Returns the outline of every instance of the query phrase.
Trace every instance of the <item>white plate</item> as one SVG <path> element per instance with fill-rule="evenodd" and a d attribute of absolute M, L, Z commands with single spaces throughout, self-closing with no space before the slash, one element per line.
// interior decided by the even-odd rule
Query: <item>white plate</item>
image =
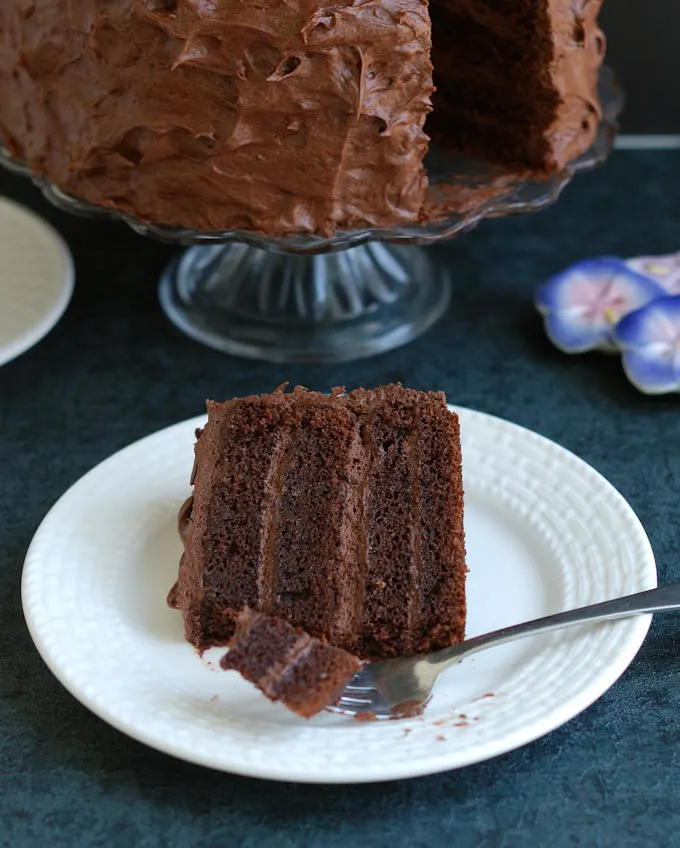
<path fill-rule="evenodd" d="M 210 653 L 202 660 L 184 640 L 180 614 L 166 607 L 165 597 L 177 574 L 180 546 L 176 532 L 176 511 L 189 490 L 195 428 L 204 420 L 199 418 L 165 429 L 122 450 L 84 476 L 54 506 L 39 529 L 27 554 L 22 585 L 24 610 L 33 639 L 48 666 L 76 698 L 115 727 L 146 744 L 186 760 L 246 775 L 305 782 L 363 782 L 415 776 L 464 766 L 516 748 L 563 724 L 597 699 L 628 666 L 646 635 L 650 616 L 578 628 L 530 638 L 479 654 L 447 672 L 425 714 L 420 718 L 378 723 L 325 714 L 307 722 L 271 703 L 233 672 L 221 672 Z M 655 560 L 643 528 L 626 502 L 599 474 L 569 452 L 530 431 L 480 413 L 461 409 L 469 566 L 469 636 L 530 618 L 656 586 Z"/>
<path fill-rule="evenodd" d="M 21 206 L 5 199 L 0 199 L 0 315 L 0 365 L 7 363 L 34 345 L 47 334 L 62 316 L 71 298 L 74 282 L 74 269 L 71 255 L 65 243 L 55 230 L 38 216 Z"/>

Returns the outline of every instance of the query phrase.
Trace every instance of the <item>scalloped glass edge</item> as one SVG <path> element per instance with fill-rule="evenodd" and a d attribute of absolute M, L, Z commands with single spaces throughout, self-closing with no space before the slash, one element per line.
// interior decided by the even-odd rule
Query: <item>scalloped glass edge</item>
<path fill-rule="evenodd" d="M 461 213 L 422 224 L 390 228 L 372 228 L 337 232 L 331 237 L 304 234 L 284 237 L 270 237 L 246 230 L 233 230 L 217 232 L 202 232 L 146 222 L 128 213 L 92 204 L 64 193 L 46 177 L 33 173 L 25 163 L 12 157 L 0 144 L 0 165 L 17 174 L 29 177 L 53 205 L 62 210 L 85 217 L 104 216 L 123 221 L 139 234 L 163 241 L 182 245 L 239 242 L 263 249 L 299 254 L 310 254 L 342 250 L 373 241 L 408 244 L 428 245 L 463 234 L 478 225 L 483 219 L 538 211 L 555 202 L 568 183 L 579 173 L 593 169 L 604 162 L 612 152 L 618 128 L 618 118 L 624 103 L 623 92 L 613 71 L 604 65 L 599 76 L 599 92 L 604 112 L 594 142 L 586 152 L 568 164 L 562 172 L 546 180 L 518 177 L 516 182 L 511 181 L 498 193 Z M 484 162 L 453 154 L 450 159 L 461 164 L 447 178 L 459 184 L 480 187 L 499 177 L 512 175 Z"/>

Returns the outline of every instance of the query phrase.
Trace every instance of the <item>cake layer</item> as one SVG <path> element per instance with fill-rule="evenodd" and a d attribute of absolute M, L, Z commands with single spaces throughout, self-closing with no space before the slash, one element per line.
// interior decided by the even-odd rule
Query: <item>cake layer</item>
<path fill-rule="evenodd" d="M 342 650 L 323 643 L 285 621 L 256 612 L 246 607 L 239 615 L 229 652 L 222 658 L 220 665 L 225 670 L 236 670 L 247 680 L 257 686 L 273 702 L 282 701 L 289 709 L 308 719 L 335 702 L 346 684 L 362 666 L 358 659 Z"/>
<path fill-rule="evenodd" d="M 144 220 L 208 231 L 245 228 L 273 235 L 306 232 L 330 233 L 337 227 L 388 226 L 417 220 L 426 182 L 422 161 L 428 142 L 422 129 L 431 95 L 430 31 L 426 0 L 274 0 L 265 4 L 249 0 L 117 0 L 2 0 L 0 12 L 0 133 L 13 154 L 26 160 L 35 173 L 46 173 L 62 190 L 95 203 L 129 212 Z"/>
<path fill-rule="evenodd" d="M 228 643 L 243 605 L 280 617 L 364 659 L 431 650 L 463 639 L 465 622 L 465 576 L 461 466 L 457 417 L 447 410 L 443 396 L 390 386 L 373 391 L 361 390 L 328 396 L 300 389 L 209 405 L 209 420 L 196 445 L 194 503 L 179 514 L 186 549 L 171 602 L 183 611 L 188 639 L 198 646 Z"/>

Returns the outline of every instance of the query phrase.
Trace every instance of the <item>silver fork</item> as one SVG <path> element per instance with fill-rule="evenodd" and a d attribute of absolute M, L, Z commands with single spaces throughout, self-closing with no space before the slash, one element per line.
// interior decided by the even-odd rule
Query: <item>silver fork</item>
<path fill-rule="evenodd" d="M 405 717 L 419 713 L 426 704 L 441 673 L 450 666 L 477 651 L 530 635 L 588 622 L 597 622 L 648 613 L 680 610 L 680 581 L 662 587 L 579 608 L 508 627 L 470 639 L 451 647 L 426 655 L 419 655 L 367 663 L 346 686 L 339 700 L 326 709 L 348 715 L 385 719 Z"/>

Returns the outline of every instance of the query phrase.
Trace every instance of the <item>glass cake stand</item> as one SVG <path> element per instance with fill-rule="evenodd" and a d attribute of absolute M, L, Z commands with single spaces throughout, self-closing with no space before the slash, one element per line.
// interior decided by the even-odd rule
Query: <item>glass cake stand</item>
<path fill-rule="evenodd" d="M 447 310 L 451 289 L 448 273 L 424 247 L 463 234 L 486 218 L 541 210 L 555 201 L 574 175 L 603 163 L 612 151 L 624 96 L 611 70 L 602 68 L 599 89 L 604 112 L 593 146 L 559 174 L 547 180 L 510 174 L 490 164 L 432 148 L 426 160 L 430 184 L 426 201 L 428 223 L 397 227 L 339 232 L 328 238 L 309 234 L 275 239 L 244 230 L 207 233 L 153 224 L 70 197 L 43 177 L 34 173 L 0 147 L 0 164 L 30 177 L 55 206 L 78 215 L 109 215 L 123 220 L 139 233 L 188 247 L 164 269 L 159 288 L 160 304 L 171 321 L 186 334 L 207 345 L 235 355 L 277 362 L 341 362 L 370 356 L 401 346 L 426 331 Z M 451 198 L 455 197 L 456 213 L 450 212 Z"/>

